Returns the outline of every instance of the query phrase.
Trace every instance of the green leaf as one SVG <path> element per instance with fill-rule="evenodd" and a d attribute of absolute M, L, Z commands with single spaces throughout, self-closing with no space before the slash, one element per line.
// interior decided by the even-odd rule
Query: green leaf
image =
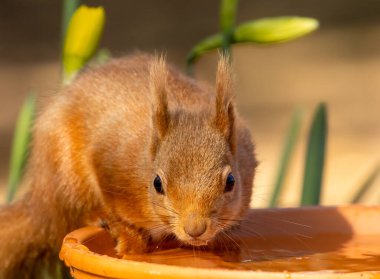
<path fill-rule="evenodd" d="M 255 20 L 242 24 L 234 29 L 232 39 L 232 44 L 241 43 L 272 44 L 284 42 L 296 39 L 309 33 L 317 29 L 319 25 L 318 21 L 312 18 L 298 17 L 276 17 L 272 18 L 266 18 Z M 222 33 L 218 33 L 207 38 L 201 41 L 191 49 L 187 57 L 187 64 L 190 65 L 196 61 L 200 56 L 209 51 L 222 47 L 223 43 L 223 37 Z"/>
<path fill-rule="evenodd" d="M 273 193 L 272 194 L 270 203 L 270 207 L 274 207 L 277 206 L 279 197 L 280 196 L 289 166 L 297 140 L 298 140 L 301 123 L 302 117 L 301 109 L 297 109 L 294 113 L 292 119 L 291 124 L 289 128 L 287 136 L 284 143 L 284 146 L 280 162 L 276 180 Z"/>
<path fill-rule="evenodd" d="M 306 157 L 304 176 L 303 188 L 301 202 L 302 205 L 318 205 L 320 202 L 324 165 L 325 151 L 325 146 L 327 134 L 327 120 L 326 105 L 323 103 L 318 106 L 313 118 L 313 120 L 309 135 Z"/>
<path fill-rule="evenodd" d="M 219 33 L 219 34 L 214 35 L 203 40 L 196 45 L 189 53 L 186 59 L 187 63 L 187 72 L 191 72 L 192 65 L 200 56 L 209 51 L 217 49 L 221 47 L 222 45 L 223 36 Z"/>
<path fill-rule="evenodd" d="M 8 186 L 7 191 L 7 201 L 10 202 L 12 201 L 19 185 L 27 159 L 28 152 L 29 148 L 29 144 L 31 136 L 31 129 L 34 117 L 35 111 L 35 94 L 30 93 L 24 103 L 21 109 L 17 122 L 14 135 L 12 150 L 11 155 L 10 170 Z"/>
<path fill-rule="evenodd" d="M 264 18 L 245 23 L 236 28 L 234 34 L 234 42 L 239 43 L 253 42 L 255 43 L 266 44 L 279 43 L 295 39 L 303 36 L 317 29 L 319 25 L 318 21 L 316 19 L 303 17 L 293 17 L 283 16 L 285 17 Z"/>
<path fill-rule="evenodd" d="M 368 191 L 371 187 L 376 179 L 380 173 L 380 164 L 377 164 L 373 170 L 372 170 L 368 176 L 364 181 L 358 188 L 358 190 L 355 194 L 351 200 L 351 203 L 357 203 L 361 201 L 362 201 L 363 197 Z"/>

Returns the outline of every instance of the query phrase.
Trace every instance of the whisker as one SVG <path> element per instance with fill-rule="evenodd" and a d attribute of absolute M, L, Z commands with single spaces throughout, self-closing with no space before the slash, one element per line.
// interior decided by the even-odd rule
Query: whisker
<path fill-rule="evenodd" d="M 156 206 L 166 210 L 172 213 L 176 216 L 180 215 L 172 208 L 166 207 L 154 201 L 151 203 Z"/>
<path fill-rule="evenodd" d="M 101 234 L 97 234 L 89 238 L 82 242 L 82 244 L 85 244 L 93 240 L 102 236 Z"/>
<path fill-rule="evenodd" d="M 240 249 L 241 248 L 240 244 L 236 242 L 237 241 L 232 238 L 234 237 L 232 237 L 226 232 L 222 230 L 221 232 L 222 232 L 224 236 L 225 236 L 236 245 L 236 247 Z"/>

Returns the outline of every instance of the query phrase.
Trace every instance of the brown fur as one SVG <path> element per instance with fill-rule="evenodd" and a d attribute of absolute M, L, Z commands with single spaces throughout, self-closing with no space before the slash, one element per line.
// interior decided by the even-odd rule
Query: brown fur
<path fill-rule="evenodd" d="M 87 70 L 53 99 L 37 119 L 34 130 L 34 137 L 28 170 L 23 183 L 31 190 L 18 201 L 0 210 L 0 219 L 4 223 L 0 228 L 0 278 L 31 278 L 36 270 L 34 263 L 48 261 L 57 256 L 64 235 L 99 218 L 107 222 L 113 235 L 118 242 L 117 251 L 120 255 L 148 251 L 150 242 L 162 240 L 167 234 L 173 234 L 184 243 L 199 245 L 213 242 L 218 236 L 219 231 L 234 226 L 244 215 L 249 206 L 252 184 L 256 163 L 249 131 L 236 114 L 232 100 L 232 83 L 231 72 L 225 59 L 221 58 L 218 67 L 216 93 L 181 74 L 165 63 L 164 59 L 141 54 L 113 60 L 102 67 Z M 207 231 L 198 239 L 193 239 L 183 231 L 185 226 L 192 228 L 206 223 Z M 224 193 L 225 182 L 229 171 L 235 176 L 236 184 L 232 192 Z M 157 194 L 153 186 L 153 181 L 157 174 L 161 177 L 165 195 Z"/>

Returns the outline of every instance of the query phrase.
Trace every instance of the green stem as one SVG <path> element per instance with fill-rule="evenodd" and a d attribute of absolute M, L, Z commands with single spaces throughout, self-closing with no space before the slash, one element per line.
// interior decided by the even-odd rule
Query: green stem
<path fill-rule="evenodd" d="M 61 51 L 62 59 L 61 59 L 63 62 L 63 52 L 65 41 L 66 36 L 66 32 L 72 16 L 75 11 L 79 6 L 81 4 L 81 0 L 63 0 L 62 12 L 62 16 L 61 37 Z M 63 64 L 61 67 L 61 73 L 65 72 L 64 71 L 63 68 Z"/>
<path fill-rule="evenodd" d="M 64 44 L 64 43 L 66 35 L 66 31 L 69 24 L 71 18 L 76 9 L 78 8 L 80 4 L 80 0 L 65 0 L 63 1 L 62 14 L 62 24 L 61 29 L 62 27 L 61 33 L 62 49 Z"/>
<path fill-rule="evenodd" d="M 233 42 L 233 34 L 238 4 L 238 0 L 221 0 L 220 17 L 220 29 L 223 35 L 222 44 L 222 50 L 223 54 L 229 57 L 231 63 L 231 46 Z"/>

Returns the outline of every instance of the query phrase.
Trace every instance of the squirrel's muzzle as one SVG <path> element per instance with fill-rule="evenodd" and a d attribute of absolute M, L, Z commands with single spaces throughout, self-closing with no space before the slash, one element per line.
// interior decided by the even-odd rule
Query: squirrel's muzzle
<path fill-rule="evenodd" d="M 201 217 L 194 213 L 190 214 L 189 214 L 184 224 L 184 229 L 185 233 L 191 237 L 195 238 L 199 237 L 204 234 L 207 229 L 207 223 L 205 219 Z"/>

